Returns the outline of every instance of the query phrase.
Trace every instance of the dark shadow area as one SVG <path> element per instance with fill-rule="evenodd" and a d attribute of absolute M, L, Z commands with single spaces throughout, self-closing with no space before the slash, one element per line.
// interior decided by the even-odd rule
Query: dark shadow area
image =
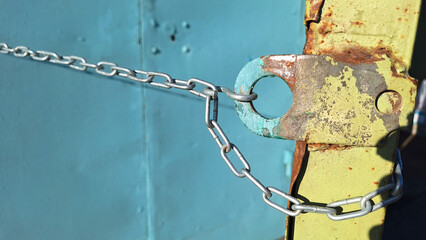
<path fill-rule="evenodd" d="M 384 228 L 383 236 L 383 240 L 412 239 L 424 239 L 426 235 L 426 137 L 416 136 L 412 142 L 402 151 L 401 151 L 403 163 L 403 170 L 402 170 L 404 178 L 403 195 L 401 199 L 397 202 L 388 206 Z M 409 132 L 402 132 L 400 138 L 400 143 L 409 136 Z"/>
<path fill-rule="evenodd" d="M 369 238 L 372 239 L 377 239 L 377 236 L 380 236 L 382 233 L 382 229 L 381 225 L 376 225 L 378 226 L 374 226 L 373 229 L 372 227 L 369 233 Z"/>
<path fill-rule="evenodd" d="M 403 163 L 403 168 L 402 170 L 404 179 L 403 194 L 402 198 L 397 202 L 391 205 L 387 209 L 386 218 L 384 227 L 383 240 L 412 239 L 424 239 L 426 235 L 426 137 L 417 135 L 401 152 Z M 420 82 L 426 79 L 426 5 L 424 2 L 421 7 L 419 22 L 417 32 L 413 54 L 412 65 L 409 74 Z M 410 135 L 410 131 L 402 131 L 399 140 L 400 146 Z"/>

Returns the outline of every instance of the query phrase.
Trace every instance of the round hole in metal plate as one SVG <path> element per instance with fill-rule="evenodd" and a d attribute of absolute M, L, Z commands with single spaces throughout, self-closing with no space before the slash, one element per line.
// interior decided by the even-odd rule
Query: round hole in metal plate
<path fill-rule="evenodd" d="M 293 96 L 291 91 L 284 80 L 276 76 L 271 77 L 265 77 L 259 80 L 254 86 L 253 91 L 258 94 L 258 98 L 253 101 L 253 106 L 258 113 L 265 118 L 271 119 L 283 116 L 290 108 L 292 104 Z"/>
<path fill-rule="evenodd" d="M 390 114 L 395 112 L 401 109 L 402 103 L 402 97 L 398 92 L 390 90 L 386 90 L 379 95 L 376 100 L 376 107 L 379 112 L 386 114 Z"/>

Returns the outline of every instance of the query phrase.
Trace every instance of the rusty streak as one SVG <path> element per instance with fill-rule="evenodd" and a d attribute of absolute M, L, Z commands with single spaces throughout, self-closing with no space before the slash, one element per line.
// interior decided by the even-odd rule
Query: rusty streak
<path fill-rule="evenodd" d="M 295 65 L 296 61 L 296 57 L 295 55 L 287 57 L 283 57 L 275 55 L 270 55 L 272 56 L 266 56 L 261 58 L 263 62 L 263 64 L 262 69 L 266 72 L 270 72 L 283 79 L 288 85 L 292 92 L 293 92 L 294 87 L 296 79 L 296 67 Z"/>
<path fill-rule="evenodd" d="M 308 22 L 313 22 L 311 21 L 318 22 L 320 17 L 320 12 L 324 2 L 324 0 L 310 0 L 309 3 L 310 6 L 306 8 L 307 10 L 307 12 L 305 14 L 305 20 L 304 22 L 306 26 Z"/>

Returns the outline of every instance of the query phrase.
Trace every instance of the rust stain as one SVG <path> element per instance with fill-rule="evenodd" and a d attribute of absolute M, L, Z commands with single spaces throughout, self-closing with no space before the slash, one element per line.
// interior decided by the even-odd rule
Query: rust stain
<path fill-rule="evenodd" d="M 378 185 L 380 183 L 376 181 L 372 183 L 374 183 L 374 184 Z"/>
<path fill-rule="evenodd" d="M 313 30 L 309 28 L 310 23 L 313 22 L 319 22 L 320 17 L 320 13 L 324 3 L 324 0 L 310 0 L 309 3 L 306 7 L 305 19 L 304 23 L 306 27 L 306 42 L 304 47 L 303 54 L 311 54 L 313 49 L 314 49 L 314 34 Z"/>
<path fill-rule="evenodd" d="M 272 55 L 270 56 L 266 56 L 261 58 L 263 62 L 263 66 L 262 67 L 263 71 L 272 73 L 281 78 L 288 84 L 289 88 L 293 91 L 296 79 L 296 65 L 295 65 L 297 58 L 294 54 L 291 58 L 287 57 L 283 57 L 280 59 L 276 59 L 280 56 Z"/>
<path fill-rule="evenodd" d="M 364 23 L 360 21 L 353 21 L 352 24 L 359 26 L 364 25 Z"/>
<path fill-rule="evenodd" d="M 305 24 L 307 24 L 309 22 L 315 21 L 315 22 L 319 21 L 319 17 L 320 11 L 323 5 L 324 1 L 325 0 L 310 0 L 309 3 L 309 7 L 311 8 L 307 9 L 307 10 L 305 14 Z"/>
<path fill-rule="evenodd" d="M 348 167 L 349 171 L 350 170 L 354 169 L 352 167 Z"/>
<path fill-rule="evenodd" d="M 338 61 L 345 62 L 349 64 L 372 63 L 384 59 L 383 56 L 386 56 L 392 60 L 393 64 L 391 67 L 392 75 L 395 77 L 407 79 L 409 80 L 416 86 L 418 85 L 418 81 L 404 73 L 402 74 L 398 73 L 395 67 L 395 64 L 404 65 L 402 58 L 395 56 L 392 51 L 385 47 L 380 45 L 374 48 L 370 47 L 365 47 L 356 45 L 346 46 L 348 47 L 338 48 L 322 49 L 319 54 L 329 55 Z"/>
<path fill-rule="evenodd" d="M 400 78 L 405 78 L 411 81 L 414 85 L 415 86 L 417 87 L 418 85 L 418 80 L 409 76 L 408 74 L 401 74 L 397 72 L 397 71 L 393 64 L 391 67 L 392 75 L 392 76 Z M 415 94 L 415 93 L 412 88 L 410 91 L 411 96 L 412 95 Z"/>
<path fill-rule="evenodd" d="M 333 14 L 333 12 L 331 8 L 329 7 L 328 6 L 327 11 L 324 15 L 325 18 L 331 18 Z"/>
<path fill-rule="evenodd" d="M 316 151 L 314 150 L 321 150 L 326 149 L 329 145 L 330 144 L 316 143 L 313 143 L 309 144 L 309 148 L 310 152 L 312 150 Z"/>
<path fill-rule="evenodd" d="M 403 77 L 403 76 L 399 74 L 394 66 L 391 66 L 392 76 L 397 77 Z"/>
<path fill-rule="evenodd" d="M 399 109 L 401 107 L 402 101 L 401 96 L 396 92 L 392 92 L 393 97 L 388 99 L 390 100 L 389 101 L 392 106 L 392 109 L 395 110 Z"/>
<path fill-rule="evenodd" d="M 302 161 L 305 155 L 307 143 L 306 142 L 298 141 L 296 143 L 294 155 L 292 173 L 290 187 L 290 191 L 291 193 L 294 184 L 298 176 L 301 169 L 302 163 Z"/>
<path fill-rule="evenodd" d="M 333 28 L 338 25 L 334 24 L 333 8 L 327 7 L 318 18 L 325 17 L 320 21 L 316 21 L 317 27 L 311 29 L 310 26 L 311 21 L 305 21 L 306 29 L 306 41 L 303 54 L 328 55 L 334 58 L 338 61 L 345 62 L 351 64 L 370 63 L 384 59 L 382 55 L 388 56 L 392 61 L 393 65 L 400 66 L 404 66 L 406 65 L 401 57 L 397 57 L 397 54 L 393 52 L 393 48 L 383 45 L 383 40 L 380 40 L 376 47 L 368 47 L 360 46 L 346 40 L 346 44 L 336 45 L 332 47 L 325 47 L 324 41 L 327 36 L 333 33 Z M 365 22 L 357 20 L 350 22 L 354 25 L 359 26 L 365 25 Z M 321 9 L 317 7 L 323 7 L 323 1 L 318 1 L 320 4 L 316 5 L 315 12 L 321 13 Z M 397 21 L 408 21 L 408 18 L 404 18 L 398 17 Z M 410 12 L 407 7 L 402 10 L 406 13 Z M 406 77 L 409 75 L 404 73 L 404 76 L 398 75 L 402 77 Z M 405 36 L 400 36 L 401 39 L 405 39 Z M 400 10 L 399 6 L 395 9 Z M 317 1 L 311 1 L 312 4 Z M 310 10 L 315 11 L 312 8 Z"/>
<path fill-rule="evenodd" d="M 308 150 L 311 151 L 319 151 L 323 152 L 328 151 L 338 151 L 351 149 L 351 146 L 341 145 L 334 144 L 316 143 L 310 143 L 308 146 Z"/>
<path fill-rule="evenodd" d="M 374 171 L 376 169 L 374 167 L 370 170 Z"/>
<path fill-rule="evenodd" d="M 394 57 L 391 51 L 386 48 L 387 47 L 379 46 L 375 47 L 375 48 L 354 45 L 341 48 L 335 48 L 335 47 L 328 49 L 323 49 L 320 54 L 328 55 L 334 58 L 335 60 L 351 64 L 370 63 L 377 62 L 375 61 L 384 60 L 383 55 L 385 55 L 392 59 L 395 59 L 395 61 L 402 62 L 401 58 L 399 60 Z"/>
<path fill-rule="evenodd" d="M 338 25 L 334 24 L 336 23 L 324 21 L 323 22 L 320 27 L 319 26 L 318 32 L 324 37 L 332 32 L 333 27 Z"/>
<path fill-rule="evenodd" d="M 303 54 L 309 55 L 313 53 L 312 52 L 314 48 L 314 31 L 312 29 L 308 28 L 306 31 L 306 42 L 303 50 Z"/>
<path fill-rule="evenodd" d="M 307 147 L 307 143 L 302 141 L 296 141 L 295 151 L 294 153 L 292 171 L 291 180 L 289 189 L 289 193 L 292 195 L 296 194 L 295 193 L 293 188 L 296 181 L 299 176 L 299 174 L 301 170 L 303 160 L 305 156 Z M 288 229 L 289 224 L 291 221 L 291 219 L 289 215 L 287 215 L 286 220 L 286 229 Z M 290 200 L 288 203 L 288 207 L 290 207 Z"/>
<path fill-rule="evenodd" d="M 410 96 L 414 96 L 412 95 L 416 94 L 416 89 L 415 88 L 411 88 L 410 91 Z M 415 100 L 413 99 L 411 99 L 411 102 L 415 102 Z M 416 87 L 418 83 L 416 80 Z"/>
<path fill-rule="evenodd" d="M 365 150 L 365 152 L 370 152 L 367 150 Z"/>

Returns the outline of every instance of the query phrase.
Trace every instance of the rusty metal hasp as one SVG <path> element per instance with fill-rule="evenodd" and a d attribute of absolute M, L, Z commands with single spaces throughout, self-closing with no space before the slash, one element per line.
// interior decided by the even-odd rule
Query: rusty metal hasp
<path fill-rule="evenodd" d="M 385 54 L 371 62 L 356 63 L 322 55 L 273 55 L 258 58 L 250 62 L 242 69 L 235 83 L 235 92 L 239 94 L 250 94 L 255 84 L 262 78 L 270 76 L 278 76 L 286 82 L 293 94 L 293 103 L 288 112 L 281 117 L 268 119 L 260 115 L 250 102 L 243 102 L 235 101 L 235 106 L 240 118 L 247 127 L 256 134 L 268 137 L 300 141 L 304 141 L 308 143 L 319 143 L 358 146 L 377 146 L 394 130 L 408 125 L 415 101 L 416 84 L 415 80 L 405 75 L 399 75 L 392 67 L 391 61 Z"/>

